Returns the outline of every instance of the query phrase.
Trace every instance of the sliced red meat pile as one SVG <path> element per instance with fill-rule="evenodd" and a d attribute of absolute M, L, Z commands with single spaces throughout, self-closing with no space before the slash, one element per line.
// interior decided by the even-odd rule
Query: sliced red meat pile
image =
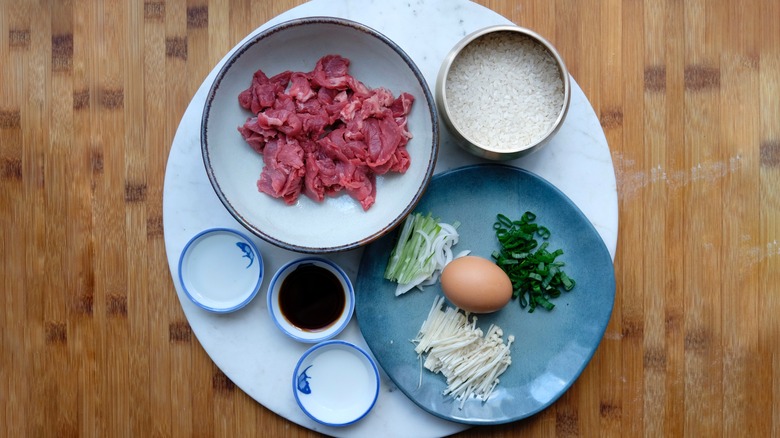
<path fill-rule="evenodd" d="M 349 59 L 336 55 L 327 55 L 318 60 L 313 71 L 307 73 L 286 71 L 269 78 L 260 69 L 254 74 L 250 86 L 238 96 L 240 105 L 254 114 L 238 130 L 250 146 L 263 156 L 264 164 L 257 185 L 259 191 L 283 200 L 288 204 L 294 204 L 301 193 L 319 202 L 328 197 L 344 191 L 360 203 L 364 210 L 368 210 L 376 199 L 376 176 L 390 172 L 405 173 L 411 163 L 406 146 L 412 136 L 407 127 L 407 118 L 415 98 L 405 92 L 396 97 L 386 88 L 370 89 L 349 74 Z"/>

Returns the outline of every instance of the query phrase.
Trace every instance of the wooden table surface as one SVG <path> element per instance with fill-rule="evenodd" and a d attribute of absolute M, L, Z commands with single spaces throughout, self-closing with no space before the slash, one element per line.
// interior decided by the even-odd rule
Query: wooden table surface
<path fill-rule="evenodd" d="M 2 0 L 0 13 L 0 426 L 7 436 L 316 436 L 255 403 L 218 370 L 194 337 L 176 297 L 165 254 L 161 213 L 164 172 L 173 136 L 188 102 L 212 66 L 248 32 L 302 0 L 136 0 Z M 608 139 L 618 184 L 619 236 L 616 260 L 617 295 L 612 319 L 597 353 L 583 375 L 555 405 L 530 419 L 507 425 L 469 429 L 462 436 L 780 436 L 780 126 L 780 2 L 683 0 L 480 0 L 486 6 L 548 37 L 558 48 L 595 109 Z"/>

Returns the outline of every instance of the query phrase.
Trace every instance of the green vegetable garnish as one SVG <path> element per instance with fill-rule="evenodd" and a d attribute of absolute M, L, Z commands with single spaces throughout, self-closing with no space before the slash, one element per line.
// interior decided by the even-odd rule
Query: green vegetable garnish
<path fill-rule="evenodd" d="M 425 216 L 419 213 L 412 213 L 406 219 L 391 254 L 383 278 L 397 283 L 396 296 L 400 295 L 420 285 L 426 284 L 454 257 L 450 248 L 458 242 L 457 228 L 459 225 L 458 221 L 452 224 L 443 223 L 429 213 Z"/>
<path fill-rule="evenodd" d="M 525 212 L 519 220 L 513 221 L 503 214 L 498 214 L 494 227 L 497 239 L 501 245 L 501 250 L 493 252 L 492 256 L 499 267 L 507 273 L 513 285 L 513 298 L 518 300 L 522 308 L 529 307 L 529 314 L 539 306 L 551 311 L 555 306 L 550 300 L 559 297 L 562 290 L 567 292 L 572 290 L 577 283 L 563 271 L 564 263 L 555 259 L 564 253 L 560 248 L 552 252 L 548 251 L 549 242 L 538 243 L 535 236 L 547 241 L 551 234 L 548 229 L 535 223 L 536 215 L 531 212 Z"/>

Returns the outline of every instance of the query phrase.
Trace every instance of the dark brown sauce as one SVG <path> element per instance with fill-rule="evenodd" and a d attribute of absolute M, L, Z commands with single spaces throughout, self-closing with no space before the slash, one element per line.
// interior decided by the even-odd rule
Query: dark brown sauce
<path fill-rule="evenodd" d="M 325 329 L 339 319 L 345 309 L 345 293 L 341 283 L 334 273 L 325 268 L 312 264 L 307 263 L 300 265 L 286 277 L 281 286 L 279 293 L 279 303 L 282 314 L 293 325 L 304 330 L 315 331 Z"/>

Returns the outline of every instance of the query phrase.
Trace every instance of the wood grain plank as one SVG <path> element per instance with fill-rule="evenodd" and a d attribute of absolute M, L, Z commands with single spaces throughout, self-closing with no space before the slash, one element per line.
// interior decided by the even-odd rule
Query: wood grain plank
<path fill-rule="evenodd" d="M 13 289 L 16 293 L 8 294 L 7 321 L 8 335 L 18 340 L 7 345 L 12 348 L 12 372 L 9 383 L 10 391 L 9 402 L 6 406 L 8 425 L 20 433 L 31 434 L 41 431 L 42 418 L 41 409 L 35 409 L 35 402 L 43 403 L 44 387 L 33 377 L 43 375 L 42 352 L 45 337 L 43 328 L 44 314 L 44 276 L 39 274 L 46 271 L 46 215 L 44 185 L 44 167 L 45 145 L 48 141 L 48 131 L 40 129 L 46 119 L 47 106 L 45 90 L 46 64 L 45 48 L 50 42 L 46 11 L 28 4 L 17 4 L 5 15 L 20 28 L 30 30 L 30 49 L 23 52 L 13 52 L 15 67 L 9 77 L 9 102 L 16 102 L 19 108 L 22 140 L 22 179 L 24 188 L 14 203 L 19 207 L 13 225 L 25 237 L 21 247 L 18 241 L 10 240 L 20 252 L 18 258 L 14 257 L 10 261 L 23 276 Z M 34 14 L 42 19 L 32 22 L 28 16 Z M 15 355 L 13 351 L 20 351 L 25 353 Z"/>
<path fill-rule="evenodd" d="M 69 309 L 73 296 L 73 272 L 71 268 L 71 228 L 74 221 L 70 221 L 67 214 L 72 194 L 63 192 L 61 187 L 70 186 L 73 179 L 73 123 L 72 101 L 73 15 L 71 2 L 59 2 L 52 6 L 48 22 L 49 48 L 49 58 L 46 64 L 49 76 L 47 96 L 50 106 L 44 123 L 36 128 L 50 130 L 49 141 L 46 145 L 44 167 L 46 184 L 44 188 L 47 216 L 46 237 L 54 251 L 48 251 L 46 264 L 50 273 L 45 282 L 44 315 L 45 347 L 42 356 L 45 364 L 57 364 L 56 367 L 46 366 L 43 381 L 46 397 L 43 407 L 44 417 L 38 427 L 65 436 L 74 436 L 77 432 L 76 415 L 78 380 L 74 378 L 64 379 L 60 376 L 77 376 L 77 361 L 70 355 L 71 345 L 74 341 Z"/>
<path fill-rule="evenodd" d="M 254 2 L 250 0 L 232 0 L 229 8 L 228 17 L 229 21 L 228 34 L 228 44 L 231 47 L 241 41 L 252 29 L 252 23 L 257 23 L 257 17 L 253 17 L 251 7 Z"/>
<path fill-rule="evenodd" d="M 211 61 L 209 45 L 210 39 L 208 30 L 209 8 L 207 2 L 200 0 L 187 0 L 186 5 L 187 26 L 186 33 L 189 55 L 194 57 L 187 62 L 188 76 L 193 79 L 190 81 L 191 91 L 193 94 L 201 84 L 202 80 L 206 77 L 216 63 Z"/>
<path fill-rule="evenodd" d="M 95 71 L 96 101 L 96 121 L 100 128 L 95 134 L 95 150 L 102 157 L 100 171 L 94 192 L 94 206 L 95 234 L 102 244 L 96 247 L 96 275 L 102 280 L 96 283 L 101 329 L 98 354 L 102 363 L 98 391 L 101 402 L 96 413 L 98 434 L 104 435 L 129 436 L 133 428 L 141 426 L 130 422 L 132 389 L 129 385 L 131 371 L 128 366 L 132 347 L 127 317 L 128 279 L 126 248 L 128 244 L 125 203 L 125 130 L 130 127 L 125 124 L 124 107 L 127 61 L 124 55 L 126 26 L 123 21 L 126 5 L 118 0 L 95 3 L 96 35 L 99 35 L 96 54 L 98 60 L 111 59 L 113 62 L 97 62 Z"/>
<path fill-rule="evenodd" d="M 772 396 L 772 428 L 771 430 L 772 436 L 777 436 L 780 432 L 780 405 L 777 401 L 780 396 L 780 354 L 773 352 L 772 355 L 772 373 L 771 377 L 773 398 Z"/>
<path fill-rule="evenodd" d="M 732 4 L 727 13 L 731 18 L 725 31 L 727 36 L 721 58 L 720 78 L 721 88 L 721 101 L 730 103 L 722 107 L 722 119 L 729 121 L 721 126 L 720 134 L 723 139 L 721 157 L 728 170 L 724 177 L 722 207 L 724 212 L 723 227 L 724 291 L 758 291 L 757 258 L 753 255 L 758 250 L 759 218 L 755 213 L 759 208 L 759 191 L 747 189 L 758 186 L 760 103 L 757 41 L 761 27 L 748 23 L 758 23 L 759 4 L 742 7 Z M 723 326 L 730 328 L 723 333 L 724 359 L 723 378 L 724 434 L 741 433 L 747 424 L 748 434 L 768 435 L 767 421 L 771 417 L 766 386 L 752 387 L 751 382 L 760 376 L 757 365 L 758 330 L 758 295 L 754 293 L 723 293 Z"/>
<path fill-rule="evenodd" d="M 155 307 L 154 321 L 159 330 L 166 326 L 169 334 L 169 346 L 163 347 L 161 339 L 157 339 L 160 348 L 167 350 L 167 354 L 155 357 L 156 365 L 163 370 L 155 379 L 154 387 L 159 391 L 157 402 L 163 410 L 173 413 L 165 427 L 174 435 L 187 436 L 197 432 L 209 436 L 214 436 L 211 399 L 207 397 L 203 403 L 198 403 L 197 394 L 208 394 L 210 381 L 205 373 L 191 372 L 210 365 L 207 355 L 204 363 L 195 361 L 195 348 L 202 354 L 202 348 L 193 344 L 189 339 L 170 342 L 170 325 L 185 320 L 175 293 L 161 296 Z M 163 33 L 166 43 L 165 60 L 157 59 L 154 65 L 150 65 L 150 76 L 161 81 L 160 88 L 150 83 L 149 93 L 156 92 L 166 96 L 164 103 L 157 102 L 152 105 L 163 105 L 162 131 L 163 135 L 156 139 L 163 142 L 174 137 L 180 119 L 191 95 L 187 90 L 189 56 L 172 56 L 168 47 L 172 39 L 186 40 L 188 52 L 187 27 L 187 3 L 183 1 L 167 2 Z M 157 202 L 162 199 L 162 174 L 160 170 L 166 160 L 156 153 L 155 166 L 157 175 L 155 187 Z M 154 103 L 157 99 L 151 94 L 148 99 Z M 173 401 L 172 407 L 165 406 L 166 401 Z M 156 210 L 155 215 L 161 216 L 161 210 Z M 163 246 L 156 242 L 157 247 Z"/>
<path fill-rule="evenodd" d="M 50 25 L 51 45 L 51 56 L 49 65 L 51 73 L 48 99 L 51 105 L 46 124 L 50 131 L 49 141 L 46 146 L 45 179 L 46 208 L 50 218 L 46 228 L 47 238 L 58 251 L 50 251 L 47 255 L 47 264 L 51 269 L 52 274 L 48 278 L 47 290 L 59 290 L 63 292 L 47 297 L 45 303 L 45 323 L 67 324 L 67 295 L 72 291 L 67 288 L 69 271 L 68 244 L 68 223 L 66 214 L 68 207 L 68 193 L 62 193 L 61 187 L 69 186 L 71 182 L 71 166 L 70 162 L 73 132 L 72 107 L 68 98 L 71 94 L 72 84 L 69 68 L 63 68 L 72 64 L 72 21 L 69 17 L 72 13 L 67 2 L 57 3 L 52 12 Z M 57 411 L 48 413 L 49 418 L 57 419 Z"/>
<path fill-rule="evenodd" d="M 165 171 L 166 149 L 158 147 L 171 139 L 167 129 L 168 100 L 158 98 L 166 95 L 166 20 L 178 18 L 168 15 L 164 4 L 151 2 L 144 5 L 143 27 L 143 108 L 145 156 L 147 189 L 145 206 L 146 236 L 137 236 L 144 242 L 149 260 L 146 265 L 147 290 L 160 291 L 147 301 L 146 314 L 148 325 L 149 409 L 155 419 L 151 431 L 152 435 L 165 436 L 192 436 L 192 408 L 189 402 L 189 388 L 193 385 L 187 380 L 181 385 L 173 386 L 172 376 L 177 375 L 184 379 L 189 372 L 174 368 L 174 358 L 181 349 L 189 359 L 190 349 L 189 341 L 180 348 L 179 341 L 171 342 L 169 314 L 172 308 L 181 313 L 175 298 L 175 293 L 162 293 L 171 289 L 171 282 L 162 237 L 162 192 Z M 182 391 L 186 395 L 183 399 L 178 396 Z M 188 360 L 183 369 L 190 369 Z"/>
<path fill-rule="evenodd" d="M 0 397 L 0 423 L 15 426 L 23 433 L 27 427 L 21 420 L 25 414 L 25 404 L 19 399 L 26 389 L 26 376 L 20 371 L 29 365 L 27 356 L 13 353 L 26 350 L 24 332 L 5 328 L 24 323 L 24 296 L 18 292 L 24 290 L 25 278 L 26 241 L 28 233 L 20 226 L 26 218 L 23 199 L 12 194 L 24 191 L 23 174 L 22 124 L 19 95 L 23 92 L 20 77 L 28 51 L 14 51 L 10 31 L 26 29 L 29 36 L 29 23 L 20 22 L 18 13 L 14 14 L 4 6 L 0 16 L 0 71 L 3 77 L 8 79 L 0 84 L 3 99 L 0 105 L 0 253 L 3 257 L 0 267 L 0 286 L 5 293 L 0 294 L 0 327 L 4 328 L 0 334 L 0 393 L 5 395 Z M 11 166 L 18 169 L 19 179 L 16 170 L 8 171 Z M 7 30 L 8 38 L 4 35 Z"/>
<path fill-rule="evenodd" d="M 776 3 L 762 4 L 761 17 L 762 21 L 760 41 L 767 43 L 761 50 L 760 71 L 760 129 L 761 133 L 760 160 L 760 179 L 762 236 L 760 241 L 767 243 L 762 255 L 762 284 L 766 289 L 760 294 L 764 301 L 761 326 L 769 329 L 762 331 L 761 345 L 767 351 L 773 351 L 770 333 L 780 333 L 780 324 L 772 314 L 780 309 L 780 300 L 776 294 L 772 294 L 770 285 L 777 284 L 777 276 L 780 272 L 780 238 L 780 219 L 777 212 L 780 211 L 780 194 L 775 188 L 780 181 L 780 127 L 775 121 L 780 118 L 780 56 L 780 31 L 771 23 L 780 18 L 780 6 Z"/>
<path fill-rule="evenodd" d="M 780 283 L 780 216 L 780 194 L 777 189 L 780 184 L 780 156 L 780 127 L 776 122 L 780 117 L 780 42 L 780 32 L 775 25 L 780 18 L 780 5 L 775 2 L 768 2 L 761 5 L 761 32 L 759 41 L 763 43 L 760 52 L 759 79 L 760 85 L 760 135 L 761 141 L 759 157 L 760 222 L 759 241 L 764 245 L 760 250 L 758 299 L 759 313 L 759 357 L 765 359 L 758 370 L 759 376 L 753 380 L 755 385 L 762 385 L 763 394 L 771 398 L 760 401 L 771 407 L 765 426 L 767 433 L 772 436 L 780 436 L 780 356 L 777 345 L 777 335 L 780 331 L 780 324 L 776 315 L 780 312 L 780 297 L 775 287 Z"/>
<path fill-rule="evenodd" d="M 0 57 L 0 72 L 7 81 L 1 81 L 0 89 L 4 98 L 0 108 L 0 254 L 4 255 L 0 265 L 0 279 L 2 290 L 7 292 L 0 294 L 0 327 L 12 327 L 12 324 L 23 323 L 24 302 L 18 291 L 24 288 L 25 275 L 23 262 L 26 256 L 25 233 L 19 226 L 24 220 L 23 200 L 12 194 L 23 190 L 22 136 L 21 113 L 17 96 L 21 94 L 18 80 L 22 65 L 21 60 L 27 53 L 14 51 L 11 34 L 16 29 L 28 29 L 29 23 L 21 23 L 4 8 L 0 17 Z M 24 339 L 12 330 L 4 329 L 0 335 L 0 393 L 4 394 L 0 399 L 0 424 L 17 425 L 23 432 L 24 426 L 18 419 L 24 412 L 24 405 L 18 401 L 20 390 L 24 389 L 24 376 L 20 371 L 24 365 L 25 356 L 12 353 L 25 350 Z M 3 35 L 7 29 L 8 39 Z"/>
<path fill-rule="evenodd" d="M 600 121 L 613 155 L 613 163 L 619 157 L 618 153 L 623 147 L 624 89 L 614 85 L 616 78 L 621 78 L 623 71 L 623 43 L 624 39 L 623 18 L 623 2 L 618 0 L 611 0 L 600 4 L 602 24 L 602 33 L 600 59 L 600 71 L 598 88 L 600 92 L 597 109 Z M 624 374 L 621 368 L 609 365 L 621 362 L 621 336 L 619 318 L 612 317 L 598 351 L 599 368 L 598 375 L 594 378 L 596 382 L 621 382 Z M 614 436 L 620 432 L 623 414 L 621 384 L 598 385 L 598 411 L 600 418 L 600 434 L 607 436 Z M 616 270 L 621 260 L 616 259 Z"/>
<path fill-rule="evenodd" d="M 230 39 L 230 32 L 224 30 L 229 29 L 230 23 L 230 4 L 229 0 L 212 0 L 208 2 L 209 19 L 208 36 L 208 44 L 209 54 L 208 58 L 209 66 L 213 66 L 217 64 L 234 45 Z"/>
<path fill-rule="evenodd" d="M 170 341 L 167 347 L 161 347 L 170 351 L 166 354 L 153 359 L 155 367 L 161 367 L 161 373 L 155 380 L 155 388 L 159 399 L 157 403 L 165 412 L 170 411 L 171 417 L 165 422 L 159 424 L 157 432 L 163 435 L 184 437 L 199 434 L 206 436 L 212 436 L 210 428 L 198 423 L 198 416 L 207 417 L 199 421 L 210 421 L 211 413 L 205 416 L 205 409 L 209 406 L 198 406 L 192 403 L 193 393 L 197 393 L 199 387 L 207 387 L 207 380 L 189 378 L 195 368 L 193 363 L 195 359 L 193 352 L 194 336 L 189 335 L 186 340 Z M 189 333 L 189 325 L 186 325 L 185 333 Z M 167 401 L 170 406 L 165 406 Z M 162 381 L 163 376 L 166 381 Z"/>
<path fill-rule="evenodd" d="M 686 87 L 686 168 L 690 170 L 690 181 L 686 189 L 686 205 L 689 230 L 686 236 L 686 288 L 684 329 L 685 333 L 686 377 L 685 397 L 686 403 L 685 433 L 708 435 L 719 432 L 722 426 L 722 416 L 712 414 L 722 412 L 722 350 L 719 340 L 721 336 L 722 288 L 722 223 L 718 216 L 723 212 L 719 204 L 722 194 L 722 181 L 718 176 L 721 143 L 716 134 L 721 124 L 718 88 Z M 690 15 L 686 14 L 687 24 L 703 34 L 706 45 L 695 49 L 696 63 L 713 69 L 720 69 L 718 54 L 719 33 L 714 30 L 720 28 L 727 13 L 716 5 L 704 2 L 695 6 Z M 688 258 L 697 259 L 694 264 Z"/>
<path fill-rule="evenodd" d="M 625 66 L 620 77 L 623 90 L 623 141 L 616 146 L 615 161 L 620 211 L 632 212 L 620 218 L 619 241 L 630 242 L 644 242 L 644 235 L 641 226 L 646 209 L 642 202 L 642 193 L 647 185 L 643 151 L 644 147 L 644 82 L 645 76 L 644 53 L 644 4 L 638 0 L 623 3 L 622 21 L 624 29 L 631 29 L 632 37 L 623 40 L 622 57 Z M 642 433 L 643 405 L 643 345 L 644 317 L 643 298 L 645 290 L 642 280 L 644 267 L 641 258 L 635 257 L 621 245 L 616 254 L 616 274 L 617 286 L 615 307 L 612 316 L 620 331 L 621 353 L 621 397 L 615 405 L 621 407 L 621 433 L 635 436 Z"/>
<path fill-rule="evenodd" d="M 98 357 L 99 346 L 95 334 L 101 327 L 95 323 L 96 308 L 95 304 L 96 296 L 95 249 L 96 241 L 93 234 L 95 227 L 93 220 L 93 192 L 95 175 L 92 158 L 92 148 L 95 113 L 92 97 L 94 93 L 94 48 L 91 43 L 95 32 L 94 21 L 90 19 L 95 9 L 85 3 L 76 3 L 71 6 L 73 23 L 73 53 L 71 78 L 72 84 L 70 92 L 73 129 L 71 141 L 71 179 L 67 214 L 69 225 L 67 246 L 69 254 L 71 279 L 68 288 L 70 292 L 70 320 L 72 339 L 69 345 L 70 353 L 77 365 L 72 379 L 78 382 L 77 411 L 73 418 L 78 424 L 78 435 L 97 435 L 95 417 L 100 401 L 94 391 L 85 390 L 100 380 L 101 363 Z"/>
<path fill-rule="evenodd" d="M 643 245 L 645 250 L 643 275 L 646 292 L 643 299 L 644 324 L 643 353 L 644 392 L 643 421 L 646 434 L 659 436 L 663 434 L 665 418 L 663 410 L 667 400 L 665 391 L 666 361 L 664 321 L 665 301 L 666 264 L 657 262 L 665 259 L 667 239 L 663 238 L 666 225 L 666 211 L 657 209 L 647 211 L 643 217 L 642 231 L 645 239 Z M 663 177 L 667 161 L 667 141 L 666 123 L 668 107 L 667 85 L 670 81 L 672 61 L 667 54 L 666 36 L 670 26 L 666 19 L 667 2 L 660 1 L 645 4 L 644 13 L 644 26 L 648 36 L 645 40 L 644 64 L 655 71 L 662 72 L 651 87 L 645 86 L 644 101 L 644 160 L 646 173 L 649 177 L 647 187 L 643 192 L 642 201 L 644 205 L 658 205 L 667 204 L 668 196 Z"/>
<path fill-rule="evenodd" d="M 88 43 L 94 31 L 88 18 L 90 10 L 84 8 L 85 4 L 77 4 L 73 6 L 73 45 L 82 49 L 74 51 L 71 81 L 71 106 L 73 131 L 69 166 L 71 170 L 71 189 L 69 193 L 67 216 L 69 220 L 68 240 L 67 245 L 70 252 L 69 259 L 74 266 L 70 273 L 72 278 L 68 288 L 72 291 L 71 306 L 72 321 L 77 324 L 84 320 L 88 327 L 94 311 L 95 280 L 94 269 L 94 241 L 92 233 L 95 226 L 92 213 L 93 195 L 92 131 L 94 111 L 90 111 L 93 91 L 91 75 L 94 64 L 94 55 Z"/>
<path fill-rule="evenodd" d="M 685 108 L 683 104 L 685 96 L 684 75 L 686 62 L 684 4 L 670 0 L 665 7 L 665 53 L 667 77 L 665 96 L 666 101 L 665 136 L 665 161 L 661 177 L 666 193 L 665 203 L 671 207 L 665 209 L 665 228 L 662 232 L 665 241 L 664 268 L 664 282 L 659 284 L 664 297 L 664 304 L 660 328 L 664 336 L 664 344 L 662 358 L 664 377 L 664 401 L 661 413 L 663 417 L 663 428 L 659 431 L 665 436 L 681 436 L 684 432 L 684 421 L 678 413 L 684 411 L 685 390 L 684 377 L 684 332 L 682 326 L 682 310 L 680 305 L 684 300 L 685 273 L 683 264 L 678 262 L 686 256 L 684 244 L 686 229 L 686 218 L 682 206 L 685 201 L 684 194 L 676 178 L 669 179 L 669 175 L 678 175 L 685 160 L 685 150 L 678 146 L 685 143 Z"/>
<path fill-rule="evenodd" d="M 128 275 L 127 308 L 128 333 L 132 348 L 129 353 L 128 374 L 128 383 L 132 382 L 132 389 L 129 395 L 130 405 L 130 417 L 133 427 L 130 432 L 133 436 L 150 436 L 157 432 L 156 428 L 168 422 L 154 422 L 155 412 L 151 409 L 152 383 L 151 375 L 156 368 L 151 368 L 151 361 L 156 352 L 144 346 L 150 345 L 153 332 L 149 315 L 150 302 L 155 297 L 146 292 L 150 289 L 149 275 L 133 275 L 134 272 L 146 273 L 148 264 L 156 261 L 147 253 L 147 206 L 149 202 L 147 175 L 151 174 L 147 165 L 150 144 L 146 142 L 145 130 L 146 125 L 139 122 L 145 119 L 146 110 L 145 49 L 143 33 L 144 23 L 144 8 L 141 2 L 131 2 L 123 6 L 123 34 L 126 40 L 124 57 L 127 61 L 123 89 L 123 114 L 126 128 L 124 137 L 125 171 L 125 223 L 127 239 L 126 255 Z"/>
<path fill-rule="evenodd" d="M 773 2 L 761 4 L 761 30 L 759 41 L 763 43 L 760 49 L 759 82 L 760 121 L 759 186 L 760 220 L 759 241 L 762 245 L 759 255 L 758 313 L 759 335 L 759 357 L 766 359 L 759 370 L 761 379 L 754 379 L 756 385 L 762 385 L 765 395 L 771 397 L 762 401 L 770 407 L 766 427 L 767 433 L 772 436 L 780 436 L 780 356 L 777 335 L 780 331 L 780 323 L 777 316 L 780 311 L 780 297 L 776 287 L 780 282 L 780 193 L 777 189 L 780 184 L 780 127 L 777 122 L 780 118 L 780 32 L 775 24 L 780 20 L 780 4 Z"/>
<path fill-rule="evenodd" d="M 204 435 L 205 436 L 217 436 L 214 418 L 214 407 L 216 403 L 212 388 L 212 384 L 214 364 L 200 345 L 190 347 L 191 363 L 191 372 L 189 376 L 183 374 L 179 382 L 173 380 L 172 384 L 176 383 L 180 383 L 177 387 L 171 388 L 176 391 L 180 386 L 189 385 L 191 393 L 191 405 L 193 410 L 192 421 L 192 430 Z"/>

